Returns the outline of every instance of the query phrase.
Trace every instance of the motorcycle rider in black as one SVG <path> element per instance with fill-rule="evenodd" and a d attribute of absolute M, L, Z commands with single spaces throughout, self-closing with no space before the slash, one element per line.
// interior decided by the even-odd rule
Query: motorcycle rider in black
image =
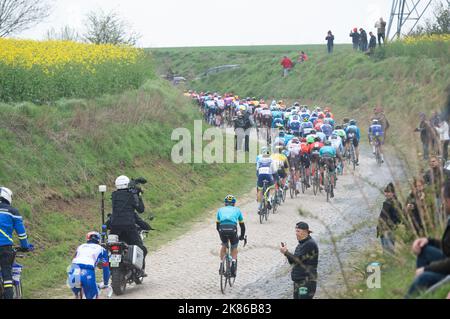
<path fill-rule="evenodd" d="M 147 254 L 147 250 L 143 243 L 138 231 L 137 224 L 143 229 L 146 230 L 145 228 L 139 225 L 144 221 L 137 215 L 144 213 L 145 209 L 141 195 L 143 191 L 138 187 L 130 187 L 130 179 L 125 176 L 121 176 L 116 179 L 116 185 L 117 191 L 112 193 L 112 214 L 109 222 L 110 234 L 119 236 L 119 239 L 129 245 L 135 245 L 142 249 L 144 254 L 144 260 L 143 269 L 144 277 L 146 277 L 145 270 L 145 258 Z"/>

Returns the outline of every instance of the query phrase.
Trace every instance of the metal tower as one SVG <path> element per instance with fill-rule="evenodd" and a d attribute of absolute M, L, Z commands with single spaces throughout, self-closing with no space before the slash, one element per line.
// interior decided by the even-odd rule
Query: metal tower
<path fill-rule="evenodd" d="M 396 37 L 400 37 L 405 30 L 406 27 L 412 25 L 406 34 L 410 34 L 417 25 L 433 1 L 434 0 L 393 0 L 392 8 L 387 32 L 387 39 L 391 40 Z M 391 36 L 391 31 L 392 29 L 396 30 L 393 36 Z"/>

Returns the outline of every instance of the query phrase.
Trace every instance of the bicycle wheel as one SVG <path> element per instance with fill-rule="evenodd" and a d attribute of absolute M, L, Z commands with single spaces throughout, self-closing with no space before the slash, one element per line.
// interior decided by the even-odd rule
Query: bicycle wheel
<path fill-rule="evenodd" d="M 236 277 L 232 277 L 231 274 L 231 260 L 230 262 L 230 278 L 229 276 L 228 281 L 230 288 L 233 287 L 234 283 L 235 283 Z M 237 268 L 238 264 L 237 266 L 237 260 L 236 263 L 236 275 L 237 273 Z"/>
<path fill-rule="evenodd" d="M 353 167 L 354 172 L 356 169 L 356 158 L 354 146 L 352 144 L 351 149 L 351 159 Z"/>
<path fill-rule="evenodd" d="M 305 194 L 306 188 L 306 172 L 304 167 L 302 167 L 301 173 L 302 177 L 301 184 L 302 189 L 302 193 Z"/>
<path fill-rule="evenodd" d="M 315 170 L 313 178 L 313 192 L 316 197 L 318 193 L 318 191 L 320 186 L 319 185 L 319 180 L 317 174 L 317 168 L 315 168 Z"/>
<path fill-rule="evenodd" d="M 329 173 L 326 170 L 325 172 L 325 180 L 324 182 L 326 194 L 327 201 L 328 203 L 330 199 L 331 185 Z M 324 169 L 327 170 L 327 168 Z"/>
<path fill-rule="evenodd" d="M 283 203 L 286 202 L 287 192 L 286 187 L 283 187 L 283 194 L 282 199 Z"/>
<path fill-rule="evenodd" d="M 222 260 L 220 267 L 220 282 L 221 290 L 222 294 L 225 294 L 226 287 L 227 283 L 227 279 L 225 266 L 225 262 L 223 261 Z"/>
<path fill-rule="evenodd" d="M 295 180 L 293 175 L 291 174 L 290 180 L 289 183 L 289 190 L 291 199 L 295 198 L 294 197 L 295 189 Z"/>

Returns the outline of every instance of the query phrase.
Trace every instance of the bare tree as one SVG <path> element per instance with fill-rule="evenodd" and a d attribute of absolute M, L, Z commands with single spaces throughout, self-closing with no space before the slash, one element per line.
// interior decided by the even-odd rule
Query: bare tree
<path fill-rule="evenodd" d="M 46 0 L 0 0 L 0 37 L 2 37 L 28 29 L 40 22 L 49 16 L 50 8 Z"/>
<path fill-rule="evenodd" d="M 90 12 L 87 16 L 87 32 L 84 36 L 84 39 L 88 42 L 96 44 L 115 44 L 113 45 L 123 44 L 135 46 L 140 36 L 138 33 L 132 31 L 128 31 L 130 28 L 129 24 L 120 18 L 117 13 L 112 12 L 108 13 L 100 12 Z"/>
<path fill-rule="evenodd" d="M 77 31 L 69 26 L 66 26 L 57 31 L 53 28 L 47 31 L 46 38 L 49 40 L 73 41 L 77 42 L 81 40 L 81 38 Z"/>

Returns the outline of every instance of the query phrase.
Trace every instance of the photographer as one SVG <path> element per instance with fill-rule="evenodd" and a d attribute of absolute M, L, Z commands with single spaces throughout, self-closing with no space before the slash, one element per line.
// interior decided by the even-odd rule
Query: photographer
<path fill-rule="evenodd" d="M 143 179 L 141 179 L 130 181 L 129 177 L 123 176 L 117 177 L 115 184 L 117 189 L 118 190 L 112 193 L 112 213 L 109 225 L 111 230 L 110 234 L 118 235 L 120 240 L 129 245 L 135 245 L 141 248 L 144 253 L 144 259 L 143 272 L 145 268 L 145 258 L 147 254 L 147 250 L 143 243 L 138 231 L 136 224 L 137 218 L 142 221 L 136 212 L 140 214 L 144 213 L 145 207 L 141 196 L 142 190 L 137 185 L 140 183 L 144 184 L 147 182 Z"/>

